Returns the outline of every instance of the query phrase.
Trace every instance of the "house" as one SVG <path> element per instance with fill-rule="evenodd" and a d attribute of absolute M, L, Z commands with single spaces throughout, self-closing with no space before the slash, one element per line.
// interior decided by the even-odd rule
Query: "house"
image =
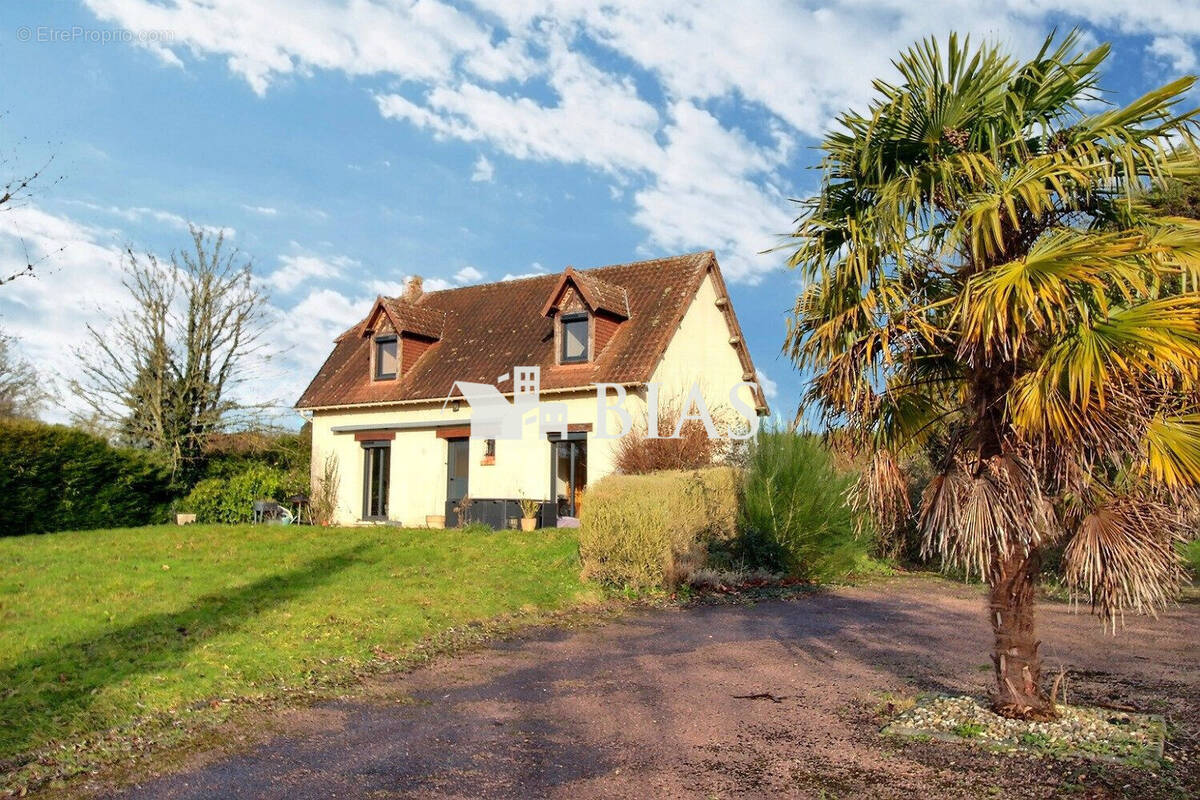
<path fill-rule="evenodd" d="M 515 523 L 519 498 L 541 501 L 540 522 L 546 526 L 579 514 L 588 484 L 614 471 L 615 440 L 623 422 L 618 411 L 598 405 L 597 384 L 613 384 L 603 400 L 623 408 L 643 428 L 654 395 L 681 403 L 695 385 L 710 409 L 729 407 L 731 390 L 749 416 L 768 410 L 714 253 L 707 251 L 692 254 L 487 284 L 425 292 L 416 278 L 401 298 L 378 298 L 363 320 L 337 338 L 334 349 L 296 405 L 311 418 L 314 480 L 319 480 L 328 457 L 339 467 L 337 523 L 391 522 L 408 526 L 456 522 L 460 511 L 498 527 Z"/>

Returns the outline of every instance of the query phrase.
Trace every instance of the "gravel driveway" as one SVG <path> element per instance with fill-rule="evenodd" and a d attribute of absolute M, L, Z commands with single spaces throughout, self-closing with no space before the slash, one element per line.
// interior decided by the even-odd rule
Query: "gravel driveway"
<path fill-rule="evenodd" d="M 1200 795 L 1198 736 L 1200 732 L 1200 605 L 1185 603 L 1157 622 L 1134 617 L 1114 641 L 1091 617 L 1070 614 L 1062 604 L 1044 604 L 1040 619 L 1047 668 L 1075 670 L 1067 682 L 1071 701 L 1126 705 L 1167 715 L 1172 727 L 1167 752 L 1176 762 L 1162 771 L 1020 756 L 999 756 L 959 745 L 901 741 L 880 736 L 889 696 L 926 691 L 985 694 L 990 680 L 987 630 L 978 589 L 914 576 L 780 601 L 639 612 L 615 622 L 575 631 L 544 630 L 393 678 L 371 698 L 333 702 L 282 719 L 292 730 L 240 755 L 219 757 L 204 766 L 144 783 L 118 796 L 129 798 L 648 797 L 1052 797 L 1182 797 Z"/>

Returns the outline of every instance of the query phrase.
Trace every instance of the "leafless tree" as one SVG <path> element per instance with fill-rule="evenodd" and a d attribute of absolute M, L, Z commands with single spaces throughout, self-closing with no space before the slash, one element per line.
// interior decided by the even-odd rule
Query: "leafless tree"
<path fill-rule="evenodd" d="M 0 212 L 7 212 L 22 205 L 32 197 L 34 185 L 41 181 L 43 186 L 53 162 L 53 156 L 47 159 L 41 168 L 30 171 L 17 166 L 17 160 L 10 152 L 0 151 L 0 194 Z M 18 271 L 0 273 L 0 287 L 22 277 L 33 277 L 38 266 L 61 250 L 43 254 L 37 258 L 32 257 L 23 240 L 24 264 Z M 61 176 L 52 177 L 51 185 L 61 180 Z M 0 115 L 1 122 L 4 115 Z"/>
<path fill-rule="evenodd" d="M 225 252 L 223 234 L 212 234 L 192 226 L 192 250 L 171 253 L 170 263 L 162 263 L 152 254 L 137 255 L 127 247 L 123 282 L 132 303 L 102 328 L 88 325 L 88 345 L 75 351 L 80 361 L 78 378 L 70 385 L 92 410 L 94 418 L 113 426 L 122 442 L 158 451 L 166 457 L 175 476 L 185 478 L 201 456 L 204 443 L 211 435 L 238 425 L 260 408 L 237 399 L 236 387 L 249 377 L 247 371 L 255 357 L 263 353 L 267 296 L 251 277 L 251 260 L 234 250 Z"/>
<path fill-rule="evenodd" d="M 43 404 L 49 399 L 50 393 L 31 363 L 20 358 L 14 348 L 16 338 L 0 330 L 0 418 L 36 418 Z"/>

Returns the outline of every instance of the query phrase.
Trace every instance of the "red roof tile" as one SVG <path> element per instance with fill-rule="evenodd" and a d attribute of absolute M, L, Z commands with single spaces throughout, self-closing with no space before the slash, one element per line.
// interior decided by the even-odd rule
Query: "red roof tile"
<path fill-rule="evenodd" d="M 383 303 L 392 319 L 396 330 L 437 339 L 442 337 L 446 326 L 447 315 L 445 311 L 434 307 L 416 303 L 400 298 L 384 298 Z"/>
<path fill-rule="evenodd" d="M 568 267 L 561 276 L 558 283 L 550 293 L 542 310 L 542 315 L 547 315 L 551 310 L 556 308 L 564 290 L 568 283 L 573 283 L 579 290 L 584 300 L 593 311 L 604 310 L 621 319 L 627 319 L 630 314 L 628 294 L 624 287 L 610 283 L 591 273 Z"/>
<path fill-rule="evenodd" d="M 387 300 L 389 311 L 422 326 L 422 336 L 437 325 L 439 338 L 404 375 L 393 381 L 373 381 L 369 373 L 370 339 L 362 335 L 366 319 L 337 338 L 334 349 L 297 403 L 298 409 L 438 399 L 446 398 L 456 380 L 491 383 L 516 365 L 541 366 L 541 390 L 586 388 L 600 382 L 632 384 L 648 382 L 705 274 L 711 269 L 719 294 L 727 296 L 713 252 L 704 252 L 573 272 L 581 279 L 581 289 L 605 305 L 622 300 L 627 304 L 627 318 L 592 363 L 560 366 L 555 363 L 553 321 L 539 313 L 563 278 L 560 274 L 428 292 L 415 303 Z M 737 348 L 745 373 L 755 372 L 730 303 L 724 309 L 738 342 Z"/>

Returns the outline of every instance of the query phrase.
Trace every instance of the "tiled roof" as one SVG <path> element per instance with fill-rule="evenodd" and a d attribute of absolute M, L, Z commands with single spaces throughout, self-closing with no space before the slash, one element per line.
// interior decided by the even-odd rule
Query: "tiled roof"
<path fill-rule="evenodd" d="M 572 281 L 577 287 L 590 308 L 609 312 L 622 319 L 627 319 L 630 313 L 627 289 L 622 286 L 607 282 L 592 272 L 580 271 L 569 266 L 561 276 L 557 285 L 550 293 L 542 313 L 547 314 L 559 300 L 563 289 Z"/>
<path fill-rule="evenodd" d="M 492 384 L 515 365 L 541 366 L 541 389 L 550 390 L 588 387 L 600 382 L 634 384 L 648 381 L 707 271 L 711 268 L 720 295 L 726 294 L 713 252 L 703 252 L 574 272 L 606 303 L 616 302 L 618 290 L 629 315 L 594 361 L 584 364 L 555 364 L 553 321 L 540 313 L 550 294 L 563 279 L 562 273 L 425 293 L 415 304 L 399 301 L 395 312 L 415 321 L 414 309 L 431 312 L 420 320 L 427 327 L 444 318 L 439 339 L 396 381 L 373 381 L 368 370 L 370 339 L 361 335 L 366 319 L 338 338 L 333 351 L 297 403 L 298 409 L 446 398 L 457 380 Z M 739 342 L 737 346 L 744 370 L 753 375 L 753 367 L 728 303 L 724 307 Z"/>
<path fill-rule="evenodd" d="M 398 330 L 432 338 L 440 338 L 445 331 L 447 315 L 445 311 L 429 305 L 415 303 L 399 298 L 384 298 L 383 303 Z"/>

